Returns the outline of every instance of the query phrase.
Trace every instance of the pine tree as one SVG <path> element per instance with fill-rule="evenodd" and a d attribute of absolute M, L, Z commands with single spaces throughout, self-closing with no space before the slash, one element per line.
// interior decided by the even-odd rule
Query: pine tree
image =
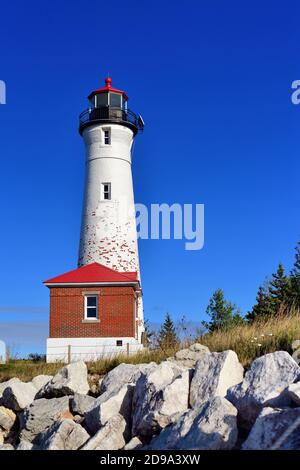
<path fill-rule="evenodd" d="M 159 331 L 158 338 L 157 342 L 158 342 L 159 347 L 164 350 L 167 350 L 175 347 L 179 342 L 179 340 L 177 336 L 175 326 L 169 313 L 167 313 L 164 322 Z"/>
<path fill-rule="evenodd" d="M 271 297 L 272 305 L 273 315 L 276 315 L 279 311 L 280 307 L 286 306 L 289 302 L 290 280 L 285 274 L 284 266 L 280 262 L 276 271 L 272 276 L 269 287 L 269 292 Z"/>
<path fill-rule="evenodd" d="M 256 299 L 256 303 L 253 307 L 251 311 L 246 315 L 247 320 L 251 321 L 267 317 L 272 316 L 274 312 L 272 299 L 270 293 L 269 287 L 269 283 L 267 281 L 265 284 L 259 287 Z"/>
<path fill-rule="evenodd" d="M 148 319 L 147 318 L 144 322 L 144 331 L 142 334 L 142 342 L 144 347 L 149 347 L 151 344 L 153 336 L 154 336 L 154 332 L 150 327 Z"/>
<path fill-rule="evenodd" d="M 299 241 L 295 249 L 296 253 L 295 254 L 295 261 L 290 276 L 290 304 L 296 307 L 296 308 L 300 308 L 300 243 Z"/>
<path fill-rule="evenodd" d="M 225 299 L 223 289 L 217 289 L 213 294 L 210 299 L 209 304 L 206 310 L 207 315 L 211 318 L 210 322 L 202 322 L 203 326 L 210 332 L 217 330 L 225 330 L 230 328 L 237 324 L 243 323 L 245 321 L 240 314 L 240 312 L 235 305 Z"/>

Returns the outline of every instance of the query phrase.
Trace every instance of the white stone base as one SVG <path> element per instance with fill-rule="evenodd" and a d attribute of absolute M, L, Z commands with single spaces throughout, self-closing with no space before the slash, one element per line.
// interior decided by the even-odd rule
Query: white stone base
<path fill-rule="evenodd" d="M 64 362 L 62 363 L 74 362 L 79 360 L 90 361 L 95 361 L 102 358 L 107 358 L 114 357 L 121 354 L 135 354 L 143 349 L 143 345 L 134 338 L 130 337 L 123 338 L 47 338 L 47 363 Z M 122 340 L 122 346 L 116 346 L 116 340 Z"/>

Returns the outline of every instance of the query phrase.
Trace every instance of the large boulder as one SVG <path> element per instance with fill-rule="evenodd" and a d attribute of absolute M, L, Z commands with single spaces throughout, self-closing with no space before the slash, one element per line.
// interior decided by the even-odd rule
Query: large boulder
<path fill-rule="evenodd" d="M 28 405 L 32 403 L 35 398 L 37 391 L 35 387 L 31 383 L 27 383 L 19 381 L 12 381 L 3 391 L 1 402 L 2 405 L 15 411 L 20 411 L 27 407 Z"/>
<path fill-rule="evenodd" d="M 45 432 L 41 434 L 39 438 L 40 446 L 41 450 L 77 450 L 87 442 L 90 437 L 84 428 L 80 425 L 69 419 L 57 421 L 51 425 L 51 427 Z"/>
<path fill-rule="evenodd" d="M 190 389 L 190 405 L 194 408 L 198 407 L 208 400 L 216 396 L 225 397 L 229 388 L 242 382 L 244 370 L 238 359 L 237 354 L 233 351 L 230 350 L 219 353 L 216 352 L 203 355 L 201 360 L 197 362 Z"/>
<path fill-rule="evenodd" d="M 69 397 L 60 397 L 62 398 L 42 399 L 38 399 L 26 408 L 20 417 L 21 439 L 39 444 L 39 435 L 44 432 L 56 421 L 63 418 L 68 418 L 72 417 L 69 410 Z"/>
<path fill-rule="evenodd" d="M 0 430 L 1 428 L 4 429 L 6 431 L 10 431 L 14 424 L 16 420 L 16 414 L 11 410 L 2 406 L 0 406 Z"/>
<path fill-rule="evenodd" d="M 64 367 L 54 376 L 52 380 L 43 387 L 38 394 L 38 398 L 47 397 L 45 398 L 54 397 L 61 397 L 65 395 L 73 395 L 76 393 L 87 394 L 89 390 L 89 386 L 87 378 L 87 369 L 86 365 L 83 361 L 79 361 L 70 364 Z"/>
<path fill-rule="evenodd" d="M 38 375 L 31 380 L 32 385 L 36 388 L 37 392 L 38 392 L 49 382 L 53 379 L 53 376 L 49 375 Z"/>
<path fill-rule="evenodd" d="M 246 441 L 244 443 L 242 447 L 243 450 L 292 450 L 300 448 L 300 408 L 277 409 L 266 407 L 261 412 L 257 418 Z"/>
<path fill-rule="evenodd" d="M 235 405 L 239 412 L 239 421 L 242 428 L 249 429 L 256 419 L 262 408 L 266 406 L 277 407 L 289 406 L 291 401 L 286 388 L 292 383 L 299 379 L 300 375 L 300 368 L 291 356 L 287 352 L 279 351 L 278 352 L 270 353 L 255 360 L 246 374 L 242 383 L 233 387 L 228 391 L 227 398 Z"/>
<path fill-rule="evenodd" d="M 122 416 L 118 414 L 118 415 L 111 417 L 107 422 L 80 450 L 118 450 L 123 448 L 125 444 L 125 440 L 124 435 L 127 425 L 126 421 Z"/>
<path fill-rule="evenodd" d="M 113 389 L 112 392 L 107 391 L 97 398 L 93 407 L 84 414 L 84 420 L 83 424 L 90 434 L 93 435 L 111 419 L 115 415 L 121 414 L 128 424 L 126 434 L 129 435 L 130 431 L 129 426 L 130 426 L 132 407 L 132 401 L 134 385 L 132 384 L 121 385 L 117 389 Z"/>
<path fill-rule="evenodd" d="M 225 450 L 232 449 L 236 443 L 238 434 L 237 423 L 237 411 L 233 405 L 223 397 L 215 397 L 204 403 L 197 409 L 192 409 L 182 415 L 178 421 L 163 429 L 159 436 L 154 438 L 151 442 L 148 448 L 154 450 Z"/>
<path fill-rule="evenodd" d="M 91 409 L 97 406 L 97 402 L 96 398 L 94 398 L 88 395 L 85 395 L 76 393 L 71 397 L 70 402 L 70 406 L 71 412 L 75 415 L 83 416 L 87 414 Z"/>
<path fill-rule="evenodd" d="M 119 389 L 121 385 L 129 384 L 135 384 L 141 375 L 141 373 L 147 373 L 147 371 L 154 370 L 157 365 L 155 362 L 152 362 L 147 364 L 129 364 L 123 363 L 119 365 L 106 374 L 102 380 L 101 378 L 100 389 L 100 394 L 107 392 L 111 393 L 115 390 Z"/>
<path fill-rule="evenodd" d="M 153 362 L 146 364 L 139 364 L 135 365 L 129 364 L 121 364 L 109 372 L 103 379 L 101 383 L 101 393 L 94 403 L 84 414 L 84 422 L 83 424 L 91 435 L 94 435 L 100 428 L 104 426 L 107 421 L 115 415 L 119 414 L 123 416 L 127 424 L 125 436 L 130 437 L 133 392 L 136 383 L 143 373 L 149 373 L 157 368 L 157 364 Z"/>
<path fill-rule="evenodd" d="M 17 382 L 21 382 L 20 379 L 16 378 L 12 378 L 7 381 L 3 382 L 0 383 L 0 402 L 2 397 L 2 396 L 5 389 L 11 385 L 13 383 Z"/>
<path fill-rule="evenodd" d="M 195 367 L 197 361 L 201 360 L 204 355 L 210 352 L 209 348 L 199 343 L 194 343 L 188 348 L 180 350 L 176 353 L 174 357 L 167 358 L 168 360 L 174 362 L 179 365 L 184 367 L 191 368 Z"/>
<path fill-rule="evenodd" d="M 163 362 L 153 370 L 142 374 L 136 384 L 133 399 L 132 435 L 148 439 L 170 423 L 177 416 L 188 409 L 188 401 L 190 377 L 190 371 L 184 368 L 180 368 L 171 362 Z"/>

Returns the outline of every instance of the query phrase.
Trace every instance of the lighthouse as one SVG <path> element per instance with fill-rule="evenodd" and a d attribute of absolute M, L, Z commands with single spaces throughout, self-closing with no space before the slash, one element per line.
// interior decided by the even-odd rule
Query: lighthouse
<path fill-rule="evenodd" d="M 85 193 L 83 205 L 82 222 L 78 265 L 82 266 L 94 262 L 98 262 L 120 272 L 139 271 L 139 263 L 135 217 L 133 184 L 131 167 L 132 159 L 132 150 L 135 137 L 139 129 L 142 129 L 142 119 L 127 108 L 128 97 L 126 93 L 113 87 L 111 77 L 106 77 L 104 87 L 94 91 L 89 96 L 90 108 L 81 114 L 79 131 L 83 138 L 86 151 L 86 170 Z"/>
<path fill-rule="evenodd" d="M 144 130 L 143 118 L 128 108 L 128 97 L 125 92 L 113 86 L 111 77 L 106 77 L 104 86 L 91 92 L 88 97 L 89 107 L 79 115 L 79 132 L 85 145 L 85 183 L 82 212 L 78 262 L 78 268 L 43 282 L 50 290 L 50 331 L 47 343 L 47 362 L 83 359 L 90 360 L 120 352 L 133 353 L 142 348 L 142 337 L 144 329 L 143 307 L 134 202 L 132 170 L 133 145 L 137 134 Z"/>

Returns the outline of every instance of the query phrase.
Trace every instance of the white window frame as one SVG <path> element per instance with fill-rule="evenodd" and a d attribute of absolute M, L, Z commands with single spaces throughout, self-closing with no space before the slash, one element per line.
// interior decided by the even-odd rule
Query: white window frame
<path fill-rule="evenodd" d="M 111 183 L 109 182 L 105 182 L 101 183 L 101 200 L 104 201 L 110 201 L 111 199 Z M 105 191 L 105 187 L 107 184 L 109 188 L 108 191 Z M 108 194 L 109 197 L 107 198 L 105 198 L 105 194 Z"/>
<path fill-rule="evenodd" d="M 84 297 L 84 319 L 88 321 L 94 321 L 99 319 L 99 296 L 96 294 L 90 293 L 92 294 L 85 294 Z M 94 306 L 92 307 L 91 305 L 90 308 L 87 304 L 87 299 L 90 297 L 94 297 L 96 298 L 96 316 L 94 317 L 88 317 L 88 310 L 91 308 L 95 308 Z"/>
<path fill-rule="evenodd" d="M 110 146 L 111 144 L 111 129 L 110 127 L 106 127 L 102 129 L 103 131 L 103 145 L 106 146 Z M 108 139 L 109 143 L 106 143 L 106 132 L 108 132 Z"/>

